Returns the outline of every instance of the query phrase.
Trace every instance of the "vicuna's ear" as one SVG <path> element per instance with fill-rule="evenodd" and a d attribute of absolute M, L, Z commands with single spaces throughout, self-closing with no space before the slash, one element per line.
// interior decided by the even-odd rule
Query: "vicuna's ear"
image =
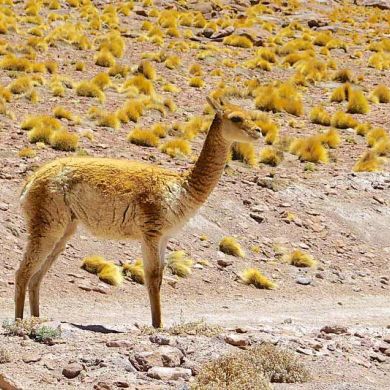
<path fill-rule="evenodd" d="M 218 113 L 222 113 L 223 111 L 223 107 L 221 103 L 223 103 L 222 102 L 215 100 L 217 99 L 212 98 L 209 96 L 206 97 L 207 101 L 214 110 Z"/>

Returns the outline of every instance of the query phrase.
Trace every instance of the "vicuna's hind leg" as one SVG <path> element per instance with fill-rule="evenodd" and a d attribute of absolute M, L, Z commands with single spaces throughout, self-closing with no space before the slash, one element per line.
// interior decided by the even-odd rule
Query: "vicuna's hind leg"
<path fill-rule="evenodd" d="M 146 237 L 142 244 L 142 249 L 144 265 L 146 288 L 147 286 L 150 301 L 152 316 L 152 323 L 153 327 L 158 328 L 162 327 L 160 292 L 164 266 L 163 259 L 163 255 L 165 251 L 166 240 L 160 238 L 150 237 Z"/>
<path fill-rule="evenodd" d="M 29 237 L 23 260 L 20 265 L 18 271 L 16 272 L 15 289 L 15 318 L 23 318 L 23 314 L 26 290 L 28 284 L 31 278 L 42 266 L 49 255 L 53 250 L 60 237 L 57 235 L 50 235 L 46 234 L 40 235 L 33 232 Z"/>
<path fill-rule="evenodd" d="M 31 278 L 28 287 L 29 293 L 30 311 L 32 316 L 39 317 L 39 296 L 41 281 L 56 259 L 62 253 L 66 246 L 67 241 L 69 240 L 74 233 L 77 227 L 77 221 L 71 221 L 67 227 L 63 236 L 56 244 L 54 248 L 45 261 L 41 267 Z"/>

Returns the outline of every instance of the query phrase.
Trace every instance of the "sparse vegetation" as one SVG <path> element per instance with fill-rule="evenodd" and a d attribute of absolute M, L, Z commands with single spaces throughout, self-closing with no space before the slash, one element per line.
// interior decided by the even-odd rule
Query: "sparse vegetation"
<path fill-rule="evenodd" d="M 314 267 L 317 263 L 311 255 L 303 251 L 299 250 L 294 250 L 293 252 L 288 255 L 285 256 L 285 259 L 288 263 L 297 267 Z"/>
<path fill-rule="evenodd" d="M 247 351 L 238 352 L 221 357 L 204 365 L 201 370 L 192 389 L 197 390 L 211 390 L 217 388 L 223 390 L 233 389 L 242 390 L 247 389 L 266 390 L 271 389 L 270 383 L 289 383 L 304 382 L 310 379 L 310 375 L 304 365 L 297 360 L 297 357 L 290 352 L 280 349 L 270 344 L 265 344 L 251 348 Z"/>
<path fill-rule="evenodd" d="M 176 275 L 180 277 L 186 277 L 190 275 L 192 271 L 191 269 L 193 265 L 193 260 L 187 257 L 186 253 L 184 251 L 180 250 L 181 251 L 175 251 L 170 253 L 168 257 L 168 268 L 171 270 L 172 274 Z"/>
<path fill-rule="evenodd" d="M 219 250 L 229 255 L 235 256 L 238 257 L 245 257 L 245 253 L 241 247 L 241 246 L 234 237 L 225 237 L 220 241 L 219 246 Z"/>
<path fill-rule="evenodd" d="M 133 263 L 125 263 L 123 266 L 123 270 L 126 276 L 128 276 L 135 282 L 140 284 L 144 284 L 145 281 L 144 272 L 142 259 L 138 259 Z"/>
<path fill-rule="evenodd" d="M 264 275 L 258 269 L 254 268 L 248 268 L 243 271 L 240 275 L 240 277 L 243 283 L 248 285 L 252 285 L 260 289 L 274 289 L 277 285 Z"/>

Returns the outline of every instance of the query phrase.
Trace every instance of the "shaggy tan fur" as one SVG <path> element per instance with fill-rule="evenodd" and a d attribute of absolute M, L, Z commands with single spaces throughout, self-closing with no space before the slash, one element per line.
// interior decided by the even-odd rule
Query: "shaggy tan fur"
<path fill-rule="evenodd" d="M 208 99 L 216 112 L 214 119 L 207 136 L 201 153 L 193 169 L 189 172 L 183 175 L 151 165 L 123 160 L 83 157 L 57 159 L 43 166 L 29 179 L 22 192 L 21 201 L 29 235 L 24 257 L 16 274 L 15 295 L 15 318 L 23 318 L 25 295 L 28 285 L 29 292 L 31 316 L 39 316 L 39 289 L 43 277 L 60 253 L 64 250 L 66 243 L 75 231 L 78 223 L 82 223 L 95 236 L 113 239 L 136 239 L 141 240 L 146 284 L 151 304 L 153 327 L 161 327 L 160 289 L 164 264 L 164 254 L 168 239 L 189 220 L 205 201 L 217 183 L 222 173 L 228 153 L 233 142 L 252 142 L 260 137 L 260 130 L 252 120 L 250 113 L 237 106 L 225 102 Z"/>

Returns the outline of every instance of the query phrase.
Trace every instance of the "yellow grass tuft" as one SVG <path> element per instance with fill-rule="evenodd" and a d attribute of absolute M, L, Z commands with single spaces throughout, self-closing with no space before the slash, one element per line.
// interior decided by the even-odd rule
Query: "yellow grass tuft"
<path fill-rule="evenodd" d="M 375 151 L 371 150 L 369 150 L 364 153 L 355 164 L 353 168 L 354 173 L 355 172 L 371 172 L 380 171 L 384 162 L 382 158 L 379 157 Z"/>
<path fill-rule="evenodd" d="M 198 77 L 193 77 L 189 80 L 189 84 L 191 87 L 198 88 L 202 88 L 205 84 L 204 80 L 202 78 Z"/>
<path fill-rule="evenodd" d="M 111 85 L 111 80 L 108 74 L 103 72 L 99 72 L 96 76 L 95 75 L 91 81 L 93 83 L 97 86 L 99 87 L 99 89 L 103 91 L 105 89 Z"/>
<path fill-rule="evenodd" d="M 251 285 L 255 286 L 256 288 L 263 289 L 272 289 L 276 288 L 276 284 L 269 279 L 261 273 L 258 269 L 254 268 L 249 268 L 245 270 L 240 274 L 240 278 L 244 284 Z"/>
<path fill-rule="evenodd" d="M 282 151 L 272 147 L 265 147 L 260 151 L 259 158 L 259 162 L 265 164 L 272 166 L 276 166 L 280 164 L 282 162 L 283 158 L 283 153 Z"/>
<path fill-rule="evenodd" d="M 241 247 L 241 246 L 234 237 L 225 237 L 220 241 L 219 246 L 219 250 L 226 254 L 238 257 L 245 257 L 245 253 Z"/>
<path fill-rule="evenodd" d="M 116 64 L 109 68 L 108 73 L 109 76 L 120 77 L 125 78 L 129 72 L 130 70 L 128 66 L 119 64 Z"/>
<path fill-rule="evenodd" d="M 352 90 L 349 94 L 348 99 L 347 112 L 351 113 L 360 114 L 367 114 L 370 110 L 368 101 L 367 100 L 362 91 L 358 90 Z"/>
<path fill-rule="evenodd" d="M 197 63 L 195 63 L 191 65 L 189 69 L 189 73 L 194 76 L 201 76 L 203 75 L 203 71 L 201 65 Z"/>
<path fill-rule="evenodd" d="M 390 103 L 390 88 L 382 84 L 380 85 L 379 85 L 375 88 L 370 96 L 375 98 L 376 101 L 380 103 Z"/>
<path fill-rule="evenodd" d="M 31 78 L 28 76 L 20 76 L 20 77 L 13 81 L 8 87 L 10 92 L 14 94 L 20 94 L 29 92 L 32 88 L 33 84 Z"/>
<path fill-rule="evenodd" d="M 157 76 L 156 71 L 154 67 L 150 61 L 144 60 L 143 60 L 138 67 L 138 72 L 144 75 L 146 79 L 151 80 L 155 80 Z"/>
<path fill-rule="evenodd" d="M 298 156 L 301 161 L 316 162 L 328 163 L 328 152 L 326 148 L 322 145 L 321 138 L 317 136 L 312 136 L 306 138 L 298 139 L 293 141 L 290 146 L 290 152 Z"/>
<path fill-rule="evenodd" d="M 126 276 L 128 276 L 135 282 L 140 284 L 144 284 L 145 282 L 145 277 L 144 272 L 143 263 L 142 259 L 138 259 L 133 263 L 125 263 L 123 266 L 123 270 Z"/>
<path fill-rule="evenodd" d="M 73 134 L 69 132 L 66 130 L 58 130 L 51 133 L 49 141 L 53 149 L 55 149 L 65 151 L 73 151 L 77 148 L 79 140 L 79 136 L 77 134 Z"/>
<path fill-rule="evenodd" d="M 181 63 L 181 58 L 175 55 L 167 58 L 164 63 L 167 68 L 170 69 L 175 69 L 179 67 Z"/>
<path fill-rule="evenodd" d="M 333 79 L 333 80 L 338 81 L 343 83 L 348 82 L 353 82 L 354 80 L 352 73 L 349 69 L 341 69 L 334 74 Z"/>
<path fill-rule="evenodd" d="M 42 142 L 46 144 L 49 144 L 52 131 L 50 128 L 41 126 L 37 126 L 28 132 L 27 139 L 28 137 L 29 142 L 33 143 Z"/>
<path fill-rule="evenodd" d="M 75 66 L 75 70 L 78 71 L 84 71 L 85 69 L 85 63 L 81 61 L 77 61 L 79 62 L 76 62 Z"/>
<path fill-rule="evenodd" d="M 159 137 L 152 131 L 154 130 L 137 128 L 128 133 L 127 140 L 132 143 L 137 145 L 151 147 L 157 147 L 159 143 Z"/>
<path fill-rule="evenodd" d="M 164 92 L 170 92 L 175 94 L 181 92 L 181 89 L 178 87 L 172 84 L 168 83 L 169 84 L 165 84 L 162 89 L 163 89 Z"/>
<path fill-rule="evenodd" d="M 59 120 L 48 115 L 32 115 L 34 116 L 29 116 L 22 122 L 21 127 L 22 129 L 27 130 L 34 129 L 32 128 L 39 127 L 43 127 L 47 128 L 51 131 L 52 130 L 58 130 L 62 128 L 62 124 Z"/>
<path fill-rule="evenodd" d="M 176 275 L 180 277 L 186 277 L 191 274 L 192 271 L 191 268 L 193 264 L 193 260 L 187 257 L 186 253 L 184 251 L 180 250 L 181 251 L 175 251 L 170 253 L 168 257 L 168 268 L 171 270 L 172 274 Z"/>
<path fill-rule="evenodd" d="M 165 124 L 161 123 L 155 123 L 151 128 L 154 134 L 160 138 L 164 138 L 166 137 L 168 132 L 167 127 Z"/>
<path fill-rule="evenodd" d="M 25 147 L 18 151 L 18 156 L 22 158 L 31 158 L 35 157 L 37 153 L 36 150 L 33 149 L 29 147 Z"/>
<path fill-rule="evenodd" d="M 372 150 L 380 156 L 389 156 L 390 154 L 390 140 L 387 136 L 387 138 L 382 138 L 376 142 Z"/>
<path fill-rule="evenodd" d="M 117 130 L 121 127 L 121 122 L 116 113 L 104 112 L 103 112 L 98 115 L 97 122 L 98 126 L 112 128 Z"/>
<path fill-rule="evenodd" d="M 0 64 L 0 68 L 6 70 L 15 71 L 26 72 L 30 71 L 32 67 L 32 63 L 27 58 L 23 58 L 17 57 L 12 54 L 7 54 L 1 59 Z"/>
<path fill-rule="evenodd" d="M 66 119 L 70 121 L 72 121 L 74 120 L 74 116 L 73 115 L 69 110 L 62 106 L 56 106 L 53 111 L 54 117 L 60 119 Z"/>
<path fill-rule="evenodd" d="M 365 136 L 372 128 L 372 125 L 368 122 L 364 122 L 366 123 L 361 123 L 356 126 L 355 128 L 357 135 Z"/>
<path fill-rule="evenodd" d="M 103 50 L 99 52 L 98 53 L 95 57 L 95 64 L 102 67 L 111 67 L 115 65 L 115 58 L 110 51 L 106 50 Z"/>
<path fill-rule="evenodd" d="M 172 157 L 179 157 L 188 156 L 190 155 L 192 151 L 190 143 L 187 140 L 179 138 L 175 138 L 177 139 L 173 139 L 169 140 L 162 145 L 161 145 L 160 149 L 163 153 L 167 154 Z"/>
<path fill-rule="evenodd" d="M 336 129 L 330 128 L 327 132 L 320 135 L 321 142 L 327 145 L 331 148 L 336 148 L 340 145 L 341 141 L 341 137 Z"/>
<path fill-rule="evenodd" d="M 98 274 L 102 270 L 104 266 L 108 264 L 108 261 L 103 258 L 105 257 L 95 255 L 84 257 L 81 268 L 85 269 L 86 271 L 94 274 Z"/>
<path fill-rule="evenodd" d="M 387 131 L 383 128 L 373 128 L 366 134 L 367 142 L 370 147 L 372 147 L 376 145 L 376 143 L 384 139 L 388 139 L 389 136 L 388 135 Z"/>
<path fill-rule="evenodd" d="M 383 71 L 381 70 L 386 70 L 390 68 L 390 54 L 382 52 L 379 52 L 374 54 L 370 57 L 368 62 L 368 66 Z"/>
<path fill-rule="evenodd" d="M 125 81 L 124 86 L 123 85 L 124 90 L 125 90 L 131 86 L 136 87 L 139 92 L 150 96 L 154 95 L 154 88 L 153 83 L 152 81 L 147 79 L 143 74 L 139 74 Z"/>
<path fill-rule="evenodd" d="M 98 274 L 99 279 L 104 282 L 111 285 L 116 286 L 122 284 L 123 280 L 123 275 L 120 267 L 119 267 L 112 263 L 106 263 Z"/>
<path fill-rule="evenodd" d="M 104 103 L 105 99 L 105 95 L 103 91 L 96 84 L 91 81 L 82 81 L 77 85 L 76 89 L 76 93 L 78 96 L 91 97 L 96 97 L 101 102 L 99 103 Z"/>
<path fill-rule="evenodd" d="M 288 263 L 297 267 L 315 267 L 317 263 L 311 255 L 303 251 L 299 250 L 294 250 L 293 252 L 285 257 Z"/>
<path fill-rule="evenodd" d="M 358 124 L 357 120 L 352 117 L 352 116 L 341 111 L 337 111 L 332 115 L 331 120 L 331 126 L 334 127 L 341 129 L 354 128 L 358 125 Z"/>
<path fill-rule="evenodd" d="M 312 123 L 319 124 L 325 126 L 329 126 L 330 124 L 331 118 L 329 114 L 324 108 L 320 106 L 315 106 L 310 113 L 310 119 Z"/>
<path fill-rule="evenodd" d="M 232 146 L 232 156 L 233 160 L 239 160 L 251 166 L 255 166 L 257 163 L 257 158 L 254 146 L 254 144 L 234 142 Z"/>

